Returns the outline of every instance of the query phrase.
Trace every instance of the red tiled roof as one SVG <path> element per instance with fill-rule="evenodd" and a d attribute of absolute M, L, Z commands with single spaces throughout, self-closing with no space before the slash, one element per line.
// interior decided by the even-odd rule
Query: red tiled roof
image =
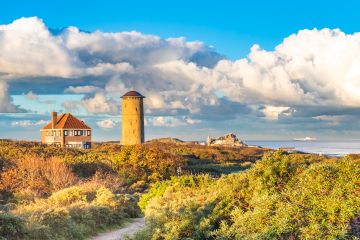
<path fill-rule="evenodd" d="M 128 92 L 121 97 L 138 97 L 143 98 L 145 97 L 138 92 L 136 91 L 130 91 Z"/>
<path fill-rule="evenodd" d="M 56 129 L 92 129 L 82 121 L 75 117 L 69 113 L 66 114 L 63 114 L 57 117 L 57 124 L 55 128 Z M 51 122 L 42 128 L 43 129 L 52 129 L 52 124 Z"/>

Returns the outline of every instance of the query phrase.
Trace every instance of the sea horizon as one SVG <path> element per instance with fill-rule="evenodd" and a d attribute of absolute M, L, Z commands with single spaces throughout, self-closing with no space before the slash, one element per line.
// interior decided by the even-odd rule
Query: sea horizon
<path fill-rule="evenodd" d="M 350 154 L 360 154 L 360 140 L 325 140 L 307 141 L 285 140 L 250 140 L 245 142 L 246 144 L 275 149 L 284 148 L 293 148 L 298 151 L 309 153 L 320 154 L 335 156 L 342 156 Z"/>

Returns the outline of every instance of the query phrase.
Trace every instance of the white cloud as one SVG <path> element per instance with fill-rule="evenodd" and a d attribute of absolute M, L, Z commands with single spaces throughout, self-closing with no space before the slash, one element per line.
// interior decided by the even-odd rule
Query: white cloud
<path fill-rule="evenodd" d="M 29 100 L 34 101 L 38 101 L 39 99 L 38 95 L 34 93 L 31 91 L 29 91 L 26 95 L 25 93 L 25 97 Z"/>
<path fill-rule="evenodd" d="M 278 120 L 280 115 L 289 116 L 293 115 L 292 114 L 292 111 L 294 111 L 294 110 L 290 111 L 288 111 L 292 109 L 290 107 L 278 106 L 268 106 L 270 105 L 266 106 L 261 110 L 263 114 L 264 114 L 266 119 L 271 120 Z"/>
<path fill-rule="evenodd" d="M 85 70 L 85 74 L 88 75 L 98 76 L 105 75 L 112 75 L 115 73 L 130 73 L 134 70 L 130 63 L 117 63 L 113 64 L 109 63 L 100 63 L 93 67 L 89 67 L 89 68 Z"/>
<path fill-rule="evenodd" d="M 65 101 L 61 104 L 63 108 L 64 107 L 67 111 L 73 112 L 71 111 L 75 111 L 79 109 L 80 102 L 78 101 L 71 100 L 67 100 Z"/>
<path fill-rule="evenodd" d="M 65 89 L 64 92 L 67 93 L 84 94 L 86 94 L 93 93 L 102 89 L 99 88 L 94 86 L 90 86 L 89 85 L 85 86 L 71 86 Z"/>
<path fill-rule="evenodd" d="M 225 114 L 232 114 L 233 108 L 223 106 L 228 103 L 222 97 L 239 107 L 245 105 L 267 106 L 261 110 L 267 119 L 275 120 L 282 115 L 291 115 L 293 110 L 299 106 L 360 107 L 360 33 L 346 34 L 338 30 L 323 29 L 303 30 L 286 38 L 272 51 L 266 51 L 256 44 L 252 47 L 248 56 L 234 61 L 224 59 L 212 49 L 200 41 L 190 42 L 183 38 L 162 39 L 154 35 L 148 35 L 137 32 L 123 32 L 107 33 L 99 31 L 91 33 L 81 32 L 77 27 L 70 27 L 55 35 L 51 34 L 43 22 L 37 18 L 22 18 L 10 24 L 0 26 L 0 67 L 2 74 L 6 75 L 7 83 L 28 79 L 37 87 L 39 83 L 59 93 L 73 93 L 86 94 L 80 104 L 63 103 L 68 107 L 82 107 L 92 114 L 120 114 L 120 104 L 119 97 L 128 90 L 135 89 L 145 95 L 147 113 L 157 115 L 204 115 L 204 110 L 210 118 L 209 109 L 220 109 Z M 20 110 L 12 104 L 12 100 L 9 96 L 7 84 L 0 80 L 0 112 L 14 112 Z M 174 125 L 176 120 L 163 119 L 159 118 L 156 124 Z M 50 77 L 46 82 L 40 77 Z"/>
<path fill-rule="evenodd" d="M 116 122 L 110 119 L 104 119 L 106 120 L 99 121 L 96 123 L 98 127 L 99 126 L 100 128 L 107 129 L 111 129 L 115 127 L 116 126 Z"/>
<path fill-rule="evenodd" d="M 12 99 L 8 94 L 8 87 L 7 82 L 3 81 L 0 77 L 0 113 L 13 113 L 22 111 L 22 109 L 20 109 L 12 103 Z"/>
<path fill-rule="evenodd" d="M 43 125 L 47 124 L 48 122 L 44 120 L 35 121 L 27 120 L 23 120 L 19 121 L 15 121 L 11 122 L 11 124 L 12 126 L 27 127 Z"/>
<path fill-rule="evenodd" d="M 201 120 L 197 120 L 186 117 L 179 118 L 170 116 L 158 116 L 160 117 L 155 117 L 151 119 L 151 122 L 153 126 L 159 127 L 163 126 L 168 127 L 175 127 L 189 125 L 193 125 L 201 123 Z"/>
<path fill-rule="evenodd" d="M 86 112 L 97 114 L 101 113 L 104 114 L 119 114 L 120 110 L 120 103 L 109 98 L 104 94 L 102 93 L 97 93 L 92 97 L 86 98 L 81 101 L 82 106 L 88 111 Z"/>
<path fill-rule="evenodd" d="M 71 93 L 83 93 L 87 94 L 105 90 L 112 95 L 119 94 L 118 89 L 139 89 L 146 94 L 159 91 L 162 84 L 168 85 L 169 81 L 163 81 L 157 78 L 157 72 L 152 66 L 170 61 L 179 60 L 191 61 L 194 56 L 202 63 L 217 62 L 219 55 L 201 42 L 187 42 L 185 38 L 175 38 L 163 39 L 154 35 L 147 35 L 137 32 L 128 32 L 106 33 L 98 31 L 91 33 L 80 32 L 76 27 L 70 27 L 55 35 L 50 32 L 41 19 L 33 17 L 19 19 L 8 25 L 0 25 L 0 70 L 8 76 L 10 81 L 24 80 L 28 78 L 35 83 L 39 78 L 33 77 L 50 77 L 47 87 L 53 91 Z M 90 87 L 92 82 L 100 83 L 105 88 Z M 177 107 L 181 105 L 179 101 L 165 105 Z M 63 83 L 58 88 L 57 80 L 64 78 Z M 84 87 L 85 81 L 89 86 Z M 64 88 L 64 83 L 69 86 Z M 92 113 L 97 110 L 91 109 Z M 8 93 L 1 91 L 4 95 Z M 167 90 L 167 86 L 162 90 Z M 99 108 L 101 113 L 103 109 Z"/>
<path fill-rule="evenodd" d="M 331 30 L 327 29 L 315 30 L 303 30 L 287 38 L 271 52 L 263 50 L 256 44 L 251 50 L 248 59 L 241 59 L 233 62 L 226 60 L 220 61 L 215 70 L 223 74 L 224 82 L 218 86 L 226 95 L 238 101 L 250 103 L 272 103 L 292 105 L 360 106 L 360 71 L 358 67 L 360 63 L 359 55 L 360 51 L 360 34 L 347 35 L 339 30 Z"/>
<path fill-rule="evenodd" d="M 74 70 L 78 63 L 77 55 L 68 50 L 60 37 L 53 36 L 48 30 L 44 23 L 39 18 L 33 17 L 30 18 L 21 18 L 8 25 L 0 25 L 0 68 L 4 74 L 5 73 L 13 75 L 28 76 L 55 76 L 68 77 L 74 74 Z"/>
<path fill-rule="evenodd" d="M 330 115 L 320 115 L 312 118 L 314 119 L 326 122 L 326 125 L 329 126 L 336 126 L 340 125 L 341 122 L 348 119 L 349 117 L 350 116 L 342 115 L 338 115 L 334 116 Z"/>

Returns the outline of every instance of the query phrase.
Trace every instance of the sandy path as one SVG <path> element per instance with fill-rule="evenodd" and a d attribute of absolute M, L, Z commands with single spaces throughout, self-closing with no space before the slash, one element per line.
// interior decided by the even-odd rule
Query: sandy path
<path fill-rule="evenodd" d="M 130 236 L 140 230 L 145 226 L 145 223 L 144 218 L 136 218 L 129 224 L 123 227 L 116 230 L 114 230 L 110 232 L 102 233 L 92 238 L 92 240 L 124 240 L 126 235 Z"/>

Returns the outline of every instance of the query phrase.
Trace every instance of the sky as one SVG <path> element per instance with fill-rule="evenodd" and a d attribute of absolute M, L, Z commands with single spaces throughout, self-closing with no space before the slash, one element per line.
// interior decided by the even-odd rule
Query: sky
<path fill-rule="evenodd" d="M 50 120 L 50 111 L 70 112 L 87 122 L 94 130 L 95 141 L 120 140 L 121 108 L 120 96 L 130 90 L 137 90 L 145 96 L 146 139 L 171 136 L 186 140 L 204 140 L 208 135 L 217 137 L 233 131 L 243 140 L 282 140 L 310 136 L 324 140 L 351 139 L 360 139 L 360 19 L 357 10 L 360 6 L 356 1 L 294 1 L 179 1 L 174 4 L 167 1 L 44 1 L 5 1 L 0 8 L 0 138 L 39 140 L 41 127 Z"/>

